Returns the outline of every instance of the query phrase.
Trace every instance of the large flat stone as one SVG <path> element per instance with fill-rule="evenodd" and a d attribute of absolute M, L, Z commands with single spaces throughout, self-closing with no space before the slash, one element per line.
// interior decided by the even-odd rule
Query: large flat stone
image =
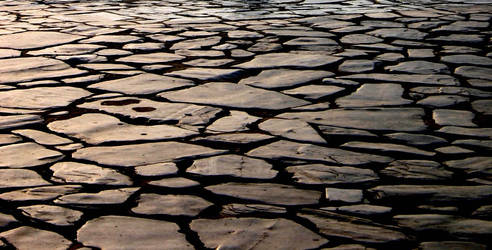
<path fill-rule="evenodd" d="M 132 145 L 114 146 L 110 146 L 88 147 L 77 150 L 72 156 L 77 159 L 87 160 L 96 162 L 100 164 L 116 166 L 129 167 L 165 162 L 169 162 L 180 159 L 215 155 L 224 152 L 224 150 L 217 150 L 201 146 L 177 142 L 157 142 L 155 143 L 148 143 Z"/>
<path fill-rule="evenodd" d="M 404 234 L 392 228 L 388 228 L 375 224 L 370 224 L 355 217 L 345 217 L 332 213 L 318 210 L 310 213 L 300 213 L 299 216 L 308 220 L 315 224 L 320 231 L 321 234 L 333 237 L 339 237 L 358 242 L 376 244 L 398 242 L 403 242 L 409 239 Z"/>
<path fill-rule="evenodd" d="M 452 203 L 468 201 L 478 201 L 487 200 L 492 197 L 492 186 L 483 185 L 475 186 L 455 186 L 433 185 L 386 185 L 384 186 L 378 186 L 368 190 L 376 199 L 396 203 L 405 200 L 409 200 L 421 202 L 447 202 Z"/>
<path fill-rule="evenodd" d="M 288 141 L 278 141 L 252 150 L 247 153 L 248 156 L 258 157 L 267 159 L 286 160 L 293 159 L 313 161 L 321 161 L 327 163 L 332 163 L 348 165 L 361 165 L 371 163 L 387 163 L 393 160 L 389 157 L 370 154 L 357 153 L 336 148 L 321 147 L 316 145 L 297 143 Z"/>
<path fill-rule="evenodd" d="M 29 187 L 39 186 L 52 185 L 45 180 L 38 174 L 34 171 L 30 170 L 18 169 L 0 169 L 0 189 L 6 188 L 10 188 Z"/>
<path fill-rule="evenodd" d="M 139 214 L 152 215 L 159 215 L 182 216 L 188 216 L 192 217 L 197 216 L 200 212 L 213 205 L 213 203 L 207 201 L 201 198 L 196 196 L 186 195 L 167 195 L 151 194 L 143 193 L 137 201 L 138 205 L 137 207 L 132 208 L 132 212 Z"/>
<path fill-rule="evenodd" d="M 242 70 L 238 69 L 231 69 L 213 68 L 209 68 L 193 67 L 182 70 L 174 71 L 165 75 L 171 76 L 195 79 L 206 81 L 223 81 L 236 78 L 241 74 Z"/>
<path fill-rule="evenodd" d="M 6 239 L 6 241 L 17 249 L 44 249 L 61 250 L 65 250 L 69 248 L 72 244 L 72 242 L 68 240 L 61 235 L 57 233 L 43 230 L 27 226 L 24 226 L 4 232 L 0 233 L 0 238 Z"/>
<path fill-rule="evenodd" d="M 230 115 L 217 120 L 207 127 L 207 132 L 211 133 L 232 132 L 236 132 L 247 131 L 249 125 L 259 120 L 261 117 L 252 116 L 245 112 L 239 111 L 230 111 Z"/>
<path fill-rule="evenodd" d="M 455 74 L 468 78 L 474 78 L 492 81 L 492 70 L 491 68 L 472 66 L 460 66 L 455 69 Z"/>
<path fill-rule="evenodd" d="M 384 67 L 391 72 L 409 73 L 414 74 L 450 74 L 449 68 L 445 65 L 440 63 L 436 63 L 425 61 L 405 61 L 407 62 L 402 62 L 394 66 Z"/>
<path fill-rule="evenodd" d="M 132 184 L 132 182 L 128 176 L 119 173 L 115 170 L 108 168 L 103 168 L 95 165 L 79 163 L 75 162 L 61 162 L 57 163 L 50 167 L 50 170 L 53 171 L 52 180 L 57 182 L 68 183 L 94 184 L 101 185 L 115 185 L 128 186 Z"/>
<path fill-rule="evenodd" d="M 333 76 L 333 73 L 328 71 L 314 70 L 301 70 L 279 69 L 274 69 L 270 70 L 265 70 L 256 76 L 251 77 L 241 80 L 238 84 L 245 84 L 253 86 L 267 89 L 271 89 L 297 86 L 312 81 L 321 79 L 327 77 Z"/>
<path fill-rule="evenodd" d="M 152 94 L 160 92 L 193 85 L 193 81 L 177 78 L 171 77 L 145 73 L 130 77 L 114 80 L 106 81 L 90 85 L 87 87 L 103 90 L 115 92 L 119 92 L 131 95 L 141 95 Z"/>
<path fill-rule="evenodd" d="M 17 221 L 13 216 L 8 214 L 0 213 L 0 228 L 5 228 L 3 227 L 9 226 L 17 222 Z"/>
<path fill-rule="evenodd" d="M 73 35 L 65 33 L 56 32 L 50 31 L 27 31 L 29 32 L 24 32 L 5 35 L 0 36 L 0 48 L 23 49 L 32 49 L 45 47 L 68 43 L 85 38 L 84 36 Z"/>
<path fill-rule="evenodd" d="M 271 134 L 298 141 L 310 142 L 324 144 L 322 143 L 326 143 L 325 139 L 320 136 L 316 130 L 307 123 L 303 121 L 297 120 L 275 119 L 270 119 L 263 122 L 258 125 L 259 129 L 269 132 Z"/>
<path fill-rule="evenodd" d="M 91 113 L 69 119 L 55 121 L 47 125 L 49 129 L 58 133 L 62 133 L 72 137 L 78 138 L 90 144 L 99 144 L 107 142 L 132 141 L 145 140 L 156 140 L 181 138 L 197 134 L 196 132 L 168 125 L 134 125 L 125 123 L 114 117 L 104 114 Z"/>
<path fill-rule="evenodd" d="M 480 239 L 485 240 L 492 236 L 492 222 L 486 220 L 472 219 L 449 215 L 437 214 L 409 214 L 407 215 L 400 215 L 394 216 L 394 220 L 397 222 L 399 226 L 411 229 L 418 232 L 437 232 L 451 235 L 460 239 L 465 239 L 476 240 Z"/>
<path fill-rule="evenodd" d="M 89 54 L 95 51 L 106 47 L 101 45 L 87 44 L 66 44 L 62 45 L 39 50 L 31 51 L 26 54 L 36 56 L 43 55 L 80 55 Z"/>
<path fill-rule="evenodd" d="M 39 130 L 29 129 L 18 129 L 20 130 L 15 130 L 11 132 L 13 133 L 31 139 L 38 143 L 42 145 L 53 146 L 63 145 L 73 143 L 73 141 L 69 139 L 53 134 L 45 132 Z"/>
<path fill-rule="evenodd" d="M 200 159 L 195 161 L 185 172 L 205 176 L 230 176 L 242 178 L 267 179 L 272 179 L 277 175 L 277 171 L 272 169 L 272 165 L 260 159 L 256 159 L 238 155 L 234 155 L 223 155 Z"/>
<path fill-rule="evenodd" d="M 139 188 L 123 188 L 119 189 L 104 190 L 96 193 L 81 193 L 67 194 L 60 197 L 53 201 L 56 204 L 69 205 L 73 206 L 88 207 L 92 207 L 99 206 L 103 205 L 108 206 L 120 205 L 127 201 L 130 196 L 137 192 Z"/>
<path fill-rule="evenodd" d="M 158 95 L 171 101 L 222 106 L 236 108 L 259 109 L 276 110 L 280 110 L 310 104 L 309 102 L 271 91 L 254 88 L 246 85 L 221 82 L 214 82 L 182 90 L 162 93 Z"/>
<path fill-rule="evenodd" d="M 364 84 L 353 93 L 351 95 L 337 99 L 336 102 L 340 107 L 358 107 L 381 106 L 395 106 L 409 104 L 414 101 L 402 98 L 403 93 L 404 89 L 399 84 L 383 83 L 378 84 Z"/>
<path fill-rule="evenodd" d="M 379 37 L 386 38 L 406 39 L 407 40 L 421 40 L 425 38 L 428 34 L 420 31 L 416 29 L 400 28 L 382 28 L 384 29 L 379 29 L 372 31 L 367 34 L 372 35 Z"/>
<path fill-rule="evenodd" d="M 79 105 L 78 107 L 89 109 L 93 109 L 113 114 L 125 116 L 135 120 L 139 118 L 151 121 L 166 122 L 177 122 L 177 126 L 202 126 L 208 124 L 222 109 L 212 107 L 195 105 L 153 101 L 148 99 L 138 98 L 118 97 L 116 98 L 106 99 L 89 102 Z"/>
<path fill-rule="evenodd" d="M 317 248 L 328 242 L 327 240 L 302 226 L 289 220 L 283 219 L 237 218 L 224 218 L 220 219 L 200 219 L 192 221 L 190 226 L 193 231 L 197 232 L 200 239 L 205 245 L 205 247 L 216 249 L 220 248 L 231 249 L 312 249 Z"/>
<path fill-rule="evenodd" d="M 83 187 L 79 185 L 57 185 L 55 186 L 47 186 L 28 188 L 7 192 L 0 194 L 0 199 L 6 201 L 14 202 L 35 201 L 48 201 L 56 198 L 63 195 L 72 193 L 76 193 Z"/>
<path fill-rule="evenodd" d="M 463 171 L 467 174 L 471 175 L 492 176 L 492 157 L 470 157 L 463 159 L 447 161 L 443 163 L 450 168 L 459 170 Z"/>
<path fill-rule="evenodd" d="M 311 123 L 341 127 L 374 130 L 405 131 L 421 131 L 427 128 L 423 121 L 424 111 L 418 108 L 379 108 L 377 109 L 334 109 L 316 112 L 308 112 L 286 113 L 279 115 L 278 118 L 297 119 Z"/>
<path fill-rule="evenodd" d="M 138 54 L 132 55 L 126 57 L 120 58 L 116 60 L 118 62 L 131 63 L 146 64 L 165 63 L 183 60 L 185 57 L 171 53 L 159 52 L 155 52 L 157 53 L 142 54 Z"/>
<path fill-rule="evenodd" d="M 460 82 L 455 78 L 449 75 L 429 74 L 395 74 L 373 73 L 368 73 L 366 74 L 357 74 L 345 76 L 341 76 L 340 78 L 345 79 L 358 80 L 365 81 L 369 80 L 374 81 L 383 81 L 388 82 L 407 83 L 416 84 L 431 85 L 435 85 L 458 86 Z"/>
<path fill-rule="evenodd" d="M 291 52 L 289 53 L 274 53 L 259 55 L 249 62 L 244 63 L 236 66 L 241 68 L 250 69 L 264 69 L 280 67 L 312 68 L 314 68 L 328 65 L 333 64 L 341 60 L 341 58 L 327 55 L 311 53 L 307 53 L 299 52 L 297 53 Z"/>
<path fill-rule="evenodd" d="M 371 150 L 390 153 L 398 153 L 413 154 L 419 156 L 426 156 L 428 157 L 433 156 L 437 153 L 419 149 L 414 147 L 404 145 L 388 143 L 382 143 L 378 142 L 378 143 L 367 142 L 357 141 L 351 141 L 341 145 L 342 148 L 359 149 L 367 150 Z"/>
<path fill-rule="evenodd" d="M 24 142 L 26 143 L 13 144 L 0 147 L 0 167 L 7 168 L 24 168 L 42 165 L 54 162 L 61 159 L 65 156 L 60 152 L 48 149 L 38 144 L 30 142 Z"/>
<path fill-rule="evenodd" d="M 433 161 L 421 160 L 399 160 L 393 162 L 387 167 L 380 171 L 380 174 L 384 176 L 398 179 L 419 181 L 422 182 L 428 181 L 430 182 L 437 181 L 450 180 L 454 173 L 445 169 L 438 163 Z"/>
<path fill-rule="evenodd" d="M 0 116 L 0 129 L 6 129 L 20 127 L 27 125 L 40 123 L 44 122 L 40 115 L 31 115 L 27 114 L 25 115 L 4 115 Z"/>
<path fill-rule="evenodd" d="M 380 179 L 375 172 L 369 169 L 366 169 L 350 167 L 330 166 L 321 164 L 311 164 L 309 165 L 305 165 L 293 166 L 286 168 L 287 172 L 294 174 L 292 178 L 298 183 L 307 184 L 327 185 L 340 184 L 353 184 L 374 182 Z"/>
<path fill-rule="evenodd" d="M 192 245 L 187 242 L 184 235 L 178 232 L 179 226 L 174 223 L 163 221 L 140 218 L 121 216 L 103 216 L 89 221 L 80 228 L 77 233 L 77 240 L 87 246 L 92 246 L 104 249 L 119 249 L 123 246 L 128 249 L 137 249 L 145 246 L 145 249 L 193 249 Z"/>
<path fill-rule="evenodd" d="M 459 241 L 428 241 L 426 242 L 422 242 L 419 246 L 420 249 L 425 250 L 444 250 L 448 249 L 461 250 L 486 250 L 487 246 L 485 245 L 473 242 Z"/>
<path fill-rule="evenodd" d="M 82 212 L 75 210 L 58 206 L 46 205 L 33 205 L 31 206 L 27 206 L 19 207 L 23 214 L 36 220 L 39 220 L 53 225 L 60 226 L 70 226 L 79 220 L 83 214 Z"/>
<path fill-rule="evenodd" d="M 299 205 L 309 205 L 318 204 L 321 197 L 321 192 L 317 191 L 298 189 L 292 186 L 270 183 L 234 183 L 227 183 L 206 187 L 206 189 L 218 195 L 223 195 L 245 200 L 258 201 L 264 203 L 276 205 L 284 205 L 288 206 Z"/>
<path fill-rule="evenodd" d="M 42 79 L 63 77 L 80 75 L 87 72 L 85 71 L 70 67 L 69 65 L 59 60 L 42 57 L 23 57 L 21 58 L 12 58 L 0 60 L 0 83 L 9 83 L 24 82 Z"/>
<path fill-rule="evenodd" d="M 50 109 L 64 107 L 81 98 L 91 95 L 92 93 L 89 92 L 80 88 L 68 87 L 62 86 L 64 87 L 42 87 L 26 89 L 19 89 L 0 92 L 0 107 L 32 109 Z"/>

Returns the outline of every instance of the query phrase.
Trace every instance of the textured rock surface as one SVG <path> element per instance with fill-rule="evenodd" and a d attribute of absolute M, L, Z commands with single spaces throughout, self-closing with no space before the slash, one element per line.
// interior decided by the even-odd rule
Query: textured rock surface
<path fill-rule="evenodd" d="M 157 142 L 155 143 L 148 143 L 135 145 L 113 146 L 89 147 L 77 150 L 73 155 L 74 158 L 88 160 L 97 162 L 101 164 L 126 167 L 152 164 L 173 161 L 171 160 L 182 158 L 191 158 L 199 156 L 206 156 L 218 154 L 224 151 L 220 150 L 216 150 L 206 147 L 176 142 Z M 163 152 L 160 154 L 154 154 L 154 152 Z"/>
<path fill-rule="evenodd" d="M 278 110 L 310 104 L 305 101 L 284 95 L 276 92 L 258 89 L 244 85 L 229 83 L 209 83 L 207 84 L 179 91 L 163 93 L 163 94 L 158 95 L 172 101 L 200 104 L 207 104 L 217 106 L 222 106 L 234 108 L 249 108 L 273 110 Z"/>
<path fill-rule="evenodd" d="M 138 95 L 151 94 L 163 91 L 170 90 L 187 86 L 193 85 L 193 81 L 178 78 L 174 78 L 165 76 L 161 76 L 153 74 L 139 74 L 131 77 L 108 81 L 106 81 L 90 85 L 89 88 L 92 88 L 109 91 L 119 92 L 131 95 Z"/>
<path fill-rule="evenodd" d="M 84 38 L 83 36 L 74 35 L 65 33 L 55 32 L 30 31 L 28 32 L 24 32 L 5 35 L 0 36 L 0 47 L 4 48 L 21 49 L 31 49 L 44 47 L 56 45 L 65 43 L 69 43 Z M 16 43 L 12 43 L 13 40 Z"/>
<path fill-rule="evenodd" d="M 128 248 L 138 248 L 144 245 L 149 249 L 159 249 L 163 248 L 170 249 L 192 249 L 191 245 L 186 240 L 183 234 L 178 232 L 179 228 L 176 224 L 170 222 L 122 216 L 104 216 L 89 221 L 78 230 L 77 235 L 77 239 L 85 245 L 108 249 L 117 249 L 123 245 Z"/>
<path fill-rule="evenodd" d="M 62 207 L 46 205 L 32 205 L 34 206 L 19 207 L 23 214 L 37 220 L 40 220 L 47 223 L 59 226 L 67 226 L 72 225 L 80 219 L 83 214 L 82 212 Z"/>
<path fill-rule="evenodd" d="M 71 87 L 40 87 L 36 88 L 19 90 L 15 90 L 0 92 L 0 107 L 32 109 L 50 109 L 64 107 L 79 99 L 90 95 L 91 93 L 83 89 Z"/>
<path fill-rule="evenodd" d="M 42 230 L 27 226 L 24 226 L 4 232 L 0 233 L 0 237 L 6 240 L 10 244 L 18 249 L 29 249 L 38 248 L 42 246 L 41 248 L 50 249 L 59 249 L 61 250 L 69 248 L 72 243 L 61 235 L 54 232 Z M 38 239 L 34 242 L 33 239 Z"/>
<path fill-rule="evenodd" d="M 188 173 L 196 174 L 206 176 L 220 176 L 224 175 L 242 178 L 271 179 L 275 177 L 278 171 L 273 170 L 271 165 L 262 160 L 236 155 L 222 155 L 213 157 L 196 160 L 187 170 Z"/>
<path fill-rule="evenodd" d="M 312 112 L 290 113 L 284 113 L 278 117 L 289 119 L 297 119 L 318 124 L 362 129 L 377 130 L 413 131 L 418 131 L 422 130 L 426 127 L 421 118 L 424 115 L 423 110 L 414 108 L 383 108 L 379 109 L 336 109 L 324 111 Z"/>
<path fill-rule="evenodd" d="M 168 195 L 146 194 L 142 194 L 139 198 L 138 202 L 138 206 L 132 209 L 133 212 L 138 214 L 155 215 L 187 216 L 194 216 L 198 215 L 201 211 L 209 207 L 213 204 L 199 197 L 186 195 Z"/>
<path fill-rule="evenodd" d="M 192 221 L 191 225 L 191 229 L 197 232 L 200 238 L 208 248 L 216 248 L 221 247 L 243 249 L 265 249 L 269 248 L 298 249 L 315 248 L 328 242 L 319 236 L 298 224 L 285 219 L 270 219 L 248 218 L 225 218 L 217 220 L 200 219 Z M 293 237 L 295 235 L 305 240 L 300 241 Z"/>
<path fill-rule="evenodd" d="M 104 168 L 93 165 L 74 162 L 59 162 L 50 167 L 50 169 L 53 173 L 52 178 L 53 181 L 65 183 L 83 183 L 87 184 L 110 185 L 131 185 L 132 183 L 128 176 L 121 174 L 114 170 L 108 168 Z"/>
<path fill-rule="evenodd" d="M 208 187 L 206 189 L 216 194 L 249 200 L 253 200 L 276 205 L 298 205 L 317 204 L 320 198 L 321 194 L 320 192 L 309 190 L 305 190 L 297 189 L 291 186 L 269 183 L 248 184 L 236 183 L 227 183 Z"/>
<path fill-rule="evenodd" d="M 14 144 L 0 147 L 0 166 L 10 168 L 23 168 L 36 166 L 54 162 L 63 158 L 64 156 L 63 154 L 57 151 L 51 150 L 44 147 L 35 143 L 29 142 L 24 143 Z"/>
<path fill-rule="evenodd" d="M 25 58 L 18 58 L 4 59 L 0 60 L 0 84 L 7 83 L 23 82 L 42 79 L 51 78 L 71 76 L 79 75 L 87 71 L 72 68 L 67 64 L 62 61 L 43 57 L 27 57 Z"/>
<path fill-rule="evenodd" d="M 347 238 L 358 242 L 367 243 L 381 243 L 407 240 L 406 236 L 402 233 L 398 231 L 374 225 L 364 223 L 354 218 L 351 221 L 344 217 L 338 218 L 329 213 L 317 211 L 319 212 L 312 214 L 300 214 L 300 216 L 313 222 L 320 230 L 321 234 L 338 237 Z"/>
<path fill-rule="evenodd" d="M 185 137 L 196 134 L 196 132 L 168 125 L 161 125 L 147 126 L 133 125 L 125 123 L 112 116 L 102 114 L 90 113 L 92 114 L 87 114 L 67 120 L 51 122 L 48 126 L 49 129 L 56 132 L 65 134 L 69 136 L 78 138 L 90 144 L 99 144 L 107 142 L 127 141 L 148 140 L 153 140 L 172 139 Z"/>
<path fill-rule="evenodd" d="M 261 55 L 257 56 L 249 62 L 242 64 L 238 65 L 238 67 L 249 69 L 265 69 L 279 67 L 288 67 L 309 68 L 313 68 L 321 66 L 324 66 L 338 62 L 341 58 L 336 57 L 311 53 L 277 53 L 266 55 Z"/>

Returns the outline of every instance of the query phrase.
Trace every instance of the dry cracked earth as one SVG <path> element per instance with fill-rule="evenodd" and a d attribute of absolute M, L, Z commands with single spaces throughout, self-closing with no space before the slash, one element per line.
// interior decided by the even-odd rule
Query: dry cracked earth
<path fill-rule="evenodd" d="M 459 1 L 316 0 L 226 1 L 143 0 L 139 1 L 8 0 L 0 2 L 0 249 L 208 249 L 487 249 L 492 235 L 492 61 L 491 30 L 492 4 L 487 0 Z"/>

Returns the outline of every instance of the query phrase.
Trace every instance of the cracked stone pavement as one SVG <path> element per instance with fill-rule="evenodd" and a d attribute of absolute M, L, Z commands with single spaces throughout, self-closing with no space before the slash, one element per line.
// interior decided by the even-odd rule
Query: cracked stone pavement
<path fill-rule="evenodd" d="M 488 0 L 219 0 L 201 1 L 165 0 L 5 0 L 0 2 L 0 249 L 421 249 L 488 249 L 492 232 L 492 3 Z"/>

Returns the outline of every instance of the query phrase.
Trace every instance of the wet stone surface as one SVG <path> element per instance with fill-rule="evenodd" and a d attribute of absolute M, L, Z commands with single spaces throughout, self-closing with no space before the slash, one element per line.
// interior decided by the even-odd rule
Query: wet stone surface
<path fill-rule="evenodd" d="M 173 1 L 132 0 L 58 1 L 5 0 L 0 2 L 0 249 L 412 249 L 488 249 L 492 235 L 492 4 L 486 0 L 377 0 Z"/>

